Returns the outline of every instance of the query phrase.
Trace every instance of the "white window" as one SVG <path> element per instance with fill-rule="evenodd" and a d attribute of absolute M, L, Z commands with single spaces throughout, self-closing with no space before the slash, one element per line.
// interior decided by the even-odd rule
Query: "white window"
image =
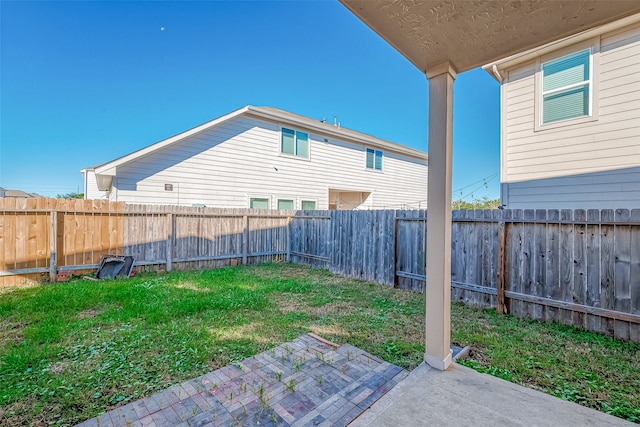
<path fill-rule="evenodd" d="M 293 210 L 294 208 L 294 201 L 289 199 L 278 199 L 277 204 L 277 208 L 280 210 Z"/>
<path fill-rule="evenodd" d="M 382 170 L 383 152 L 379 150 L 375 150 L 367 147 L 366 152 L 366 168 L 376 170 Z"/>
<path fill-rule="evenodd" d="M 305 158 L 309 158 L 309 138 L 307 133 L 284 128 L 281 128 L 281 153 L 292 155 Z"/>
<path fill-rule="evenodd" d="M 250 201 L 250 208 L 253 209 L 269 209 L 269 199 L 267 198 L 251 198 Z"/>
<path fill-rule="evenodd" d="M 541 66 L 541 124 L 545 124 L 593 115 L 592 114 L 592 77 L 593 73 L 591 49 L 586 49 L 545 62 Z"/>
<path fill-rule="evenodd" d="M 304 210 L 315 210 L 316 208 L 316 202 L 314 201 L 306 200 L 302 200 L 301 203 L 301 209 Z"/>

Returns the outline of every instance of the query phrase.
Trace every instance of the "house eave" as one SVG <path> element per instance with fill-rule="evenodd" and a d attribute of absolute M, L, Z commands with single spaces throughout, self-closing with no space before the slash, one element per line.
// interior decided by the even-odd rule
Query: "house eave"
<path fill-rule="evenodd" d="M 640 13 L 638 13 L 598 27 L 537 47 L 487 64 L 481 67 L 501 84 L 500 77 L 496 75 L 495 70 L 499 73 L 552 52 L 595 38 L 607 33 L 635 24 L 640 23 Z"/>

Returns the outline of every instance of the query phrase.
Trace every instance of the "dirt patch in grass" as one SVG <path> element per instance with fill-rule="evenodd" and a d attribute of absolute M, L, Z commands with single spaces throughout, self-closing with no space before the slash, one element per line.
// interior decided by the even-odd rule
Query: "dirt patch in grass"
<path fill-rule="evenodd" d="M 87 309 L 89 310 L 84 310 L 80 312 L 77 314 L 77 318 L 81 320 L 87 319 L 91 319 L 97 317 L 100 313 L 101 315 L 102 311 L 95 309 Z"/>
<path fill-rule="evenodd" d="M 238 340 L 250 338 L 253 341 L 259 344 L 268 344 L 272 341 L 263 334 L 263 322 L 255 322 L 230 328 L 220 331 L 219 328 L 213 328 L 209 329 L 210 333 L 220 339 L 229 340 Z"/>
<path fill-rule="evenodd" d="M 182 289 L 186 289 L 198 292 L 211 292 L 211 289 L 204 287 L 198 286 L 194 283 L 189 281 L 182 281 L 173 285 L 174 288 Z"/>
<path fill-rule="evenodd" d="M 349 336 L 349 332 L 344 329 L 334 325 L 310 325 L 311 332 L 312 332 L 326 339 L 336 337 L 340 337 L 344 340 Z"/>
<path fill-rule="evenodd" d="M 59 361 L 54 363 L 49 366 L 49 372 L 53 373 L 54 374 L 59 375 L 65 372 L 68 366 L 68 363 L 63 361 Z"/>
<path fill-rule="evenodd" d="M 347 313 L 352 311 L 356 308 L 355 305 L 349 302 L 329 302 L 323 305 L 317 306 L 310 306 L 305 302 L 300 300 L 297 296 L 293 296 L 280 294 L 275 296 L 274 299 L 282 313 L 297 312 L 304 312 L 311 315 L 320 316 L 339 313 Z"/>
<path fill-rule="evenodd" d="M 24 336 L 23 333 L 24 329 L 24 325 L 19 323 L 9 323 L 8 321 L 4 321 L 0 323 L 0 347 L 5 346 L 14 345 L 18 344 L 24 340 Z"/>
<path fill-rule="evenodd" d="M 31 399 L 24 399 L 20 401 L 14 402 L 5 406 L 0 406 L 0 425 L 10 427 L 26 426 L 27 425 L 35 427 L 43 427 L 48 425 L 43 416 L 35 417 L 31 414 L 31 410 L 36 403 L 36 402 Z"/>

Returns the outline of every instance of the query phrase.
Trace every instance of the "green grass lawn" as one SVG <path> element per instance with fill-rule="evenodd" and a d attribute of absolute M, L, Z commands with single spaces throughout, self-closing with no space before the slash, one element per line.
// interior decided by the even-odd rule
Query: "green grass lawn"
<path fill-rule="evenodd" d="M 0 293 L 0 425 L 66 425 L 80 422 L 107 410 L 247 357 L 311 331 L 337 343 L 350 343 L 395 364 L 412 370 L 423 357 L 424 295 L 330 275 L 325 271 L 297 266 L 271 264 L 254 267 L 237 267 L 197 272 L 175 272 L 163 275 L 143 274 L 129 280 L 95 282 L 81 280 Z M 496 315 L 494 311 L 452 305 L 453 342 L 472 346 L 471 360 L 463 362 L 479 370 L 640 423 L 640 346 L 561 326 Z"/>

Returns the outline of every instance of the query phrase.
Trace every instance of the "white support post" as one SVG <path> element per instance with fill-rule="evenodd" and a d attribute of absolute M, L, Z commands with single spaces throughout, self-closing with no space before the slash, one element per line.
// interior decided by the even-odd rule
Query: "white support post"
<path fill-rule="evenodd" d="M 426 349 L 424 361 L 438 370 L 446 370 L 452 362 L 450 346 L 451 257 L 451 216 L 452 158 L 453 86 L 456 74 L 450 63 L 447 62 L 427 70 L 426 75 L 429 82 L 428 177 L 427 221 L 426 306 Z"/>

